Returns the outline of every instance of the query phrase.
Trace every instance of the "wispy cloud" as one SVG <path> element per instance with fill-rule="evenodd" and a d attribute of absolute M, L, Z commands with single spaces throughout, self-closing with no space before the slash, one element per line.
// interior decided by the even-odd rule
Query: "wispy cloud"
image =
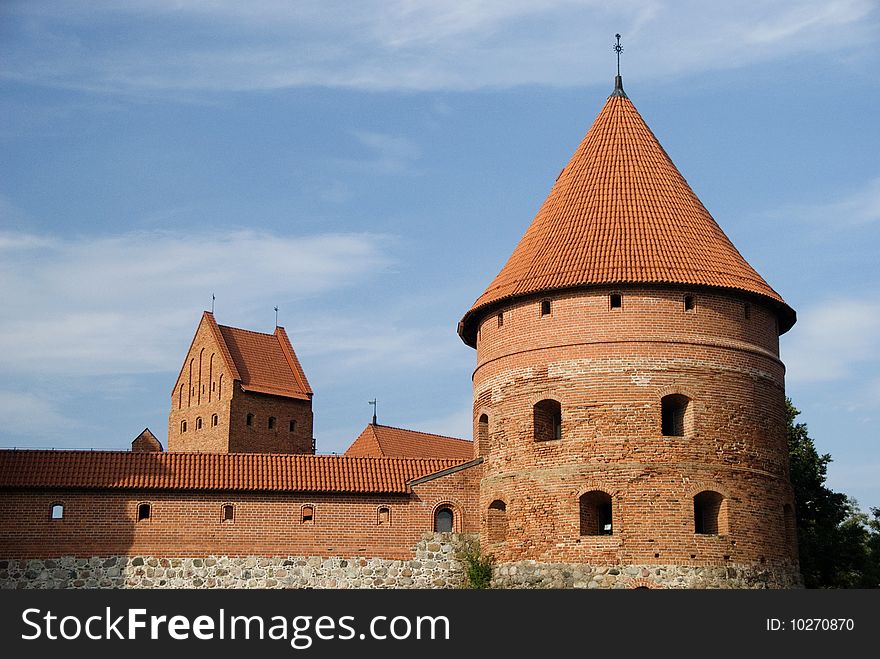
<path fill-rule="evenodd" d="M 834 381 L 849 378 L 866 368 L 875 371 L 880 359 L 880 343 L 876 340 L 880 333 L 880 302 L 854 298 L 826 300 L 800 311 L 798 323 L 792 337 L 785 342 L 782 356 L 787 366 L 787 379 L 797 383 Z"/>
<path fill-rule="evenodd" d="M 772 211 L 771 216 L 785 219 L 792 222 L 806 222 L 826 228 L 831 232 L 847 226 L 853 227 L 865 225 L 880 221 L 880 176 L 868 181 L 861 187 L 844 194 L 837 198 L 813 204 L 794 204 Z"/>
<path fill-rule="evenodd" d="M 87 90 L 142 94 L 267 89 L 312 85 L 366 89 L 468 89 L 529 84 L 574 85 L 606 80 L 610 69 L 609 43 L 615 31 L 625 33 L 630 70 L 645 78 L 740 66 L 804 52 L 828 53 L 870 42 L 877 37 L 876 3 L 871 0 L 752 0 L 748 2 L 708 3 L 700 1 L 628 0 L 612 3 L 596 0 L 509 0 L 418 2 L 412 0 L 308 1 L 253 0 L 249 2 L 134 0 L 123 3 L 95 0 L 59 3 L 5 3 L 0 12 L 6 35 L 0 46 L 0 71 L 6 79 Z"/>
<path fill-rule="evenodd" d="M 76 429 L 77 425 L 76 420 L 65 417 L 51 402 L 33 394 L 18 391 L 0 390 L 0 416 L 3 420 L 3 435 L 48 438 L 62 431 L 71 431 Z"/>
<path fill-rule="evenodd" d="M 248 318 L 258 308 L 270 309 L 278 300 L 297 300 L 330 290 L 351 286 L 384 269 L 390 260 L 383 251 L 387 238 L 371 234 L 328 234 L 292 238 L 250 231 L 204 233 L 147 232 L 72 239 L 6 232 L 0 238 L 4 256 L 0 264 L 0 297 L 5 307 L 0 319 L 0 370 L 7 373 L 70 375 L 100 375 L 174 370 L 178 356 L 169 346 L 177 346 L 191 334 L 199 311 L 210 304 L 210 294 L 216 293 L 222 308 L 234 310 L 233 317 Z"/>
<path fill-rule="evenodd" d="M 359 131 L 352 134 L 364 155 L 360 158 L 355 157 L 331 160 L 335 164 L 359 171 L 389 175 L 394 175 L 412 172 L 412 167 L 421 155 L 421 150 L 415 142 L 405 137 L 376 132 L 364 131 Z"/>

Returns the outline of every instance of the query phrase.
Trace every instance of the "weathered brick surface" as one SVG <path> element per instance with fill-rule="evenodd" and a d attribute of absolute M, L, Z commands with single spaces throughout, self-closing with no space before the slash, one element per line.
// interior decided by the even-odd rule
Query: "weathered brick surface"
<path fill-rule="evenodd" d="M 779 360 L 776 318 L 768 303 L 754 297 L 696 288 L 624 286 L 588 289 L 552 296 L 552 314 L 541 316 L 541 298 L 514 301 L 502 309 L 505 323 L 499 328 L 496 309 L 481 320 L 474 377 L 474 436 L 482 414 L 489 416 L 488 446 L 480 495 L 481 544 L 501 564 L 530 560 L 543 564 L 741 566 L 773 564 L 784 571 L 796 565 L 796 546 L 785 530 L 783 507 L 794 500 L 789 480 L 784 415 L 784 367 Z M 613 535 L 581 536 L 579 497 L 596 489 L 612 496 Z M 706 489 L 725 496 L 726 532 L 716 535 L 695 534 L 693 496 Z M 562 439 L 534 442 L 534 404 L 545 399 L 558 400 L 562 407 Z M 675 392 L 691 399 L 684 437 L 661 435 L 661 398 Z M 506 504 L 507 537 L 502 541 L 489 543 L 489 505 L 498 499 Z M 622 293 L 622 309 L 610 309 L 609 293 Z M 695 297 L 695 309 L 684 309 L 684 295 Z"/>
<path fill-rule="evenodd" d="M 443 505 L 454 509 L 455 532 L 476 533 L 480 524 L 476 513 L 479 466 L 416 485 L 408 495 L 320 494 L 249 492 L 134 491 L 6 490 L 0 498 L 0 559 L 37 559 L 64 556 L 84 557 L 118 555 L 183 556 L 366 556 L 391 559 L 410 558 L 412 548 L 425 532 L 433 531 L 434 510 Z M 150 519 L 138 521 L 138 504 L 151 504 Z M 51 507 L 58 502 L 64 505 L 63 519 L 51 519 Z M 302 508 L 307 505 L 315 508 L 312 522 L 302 522 Z M 223 520 L 223 505 L 233 505 L 234 520 Z M 387 523 L 380 520 L 380 508 L 388 508 Z"/>

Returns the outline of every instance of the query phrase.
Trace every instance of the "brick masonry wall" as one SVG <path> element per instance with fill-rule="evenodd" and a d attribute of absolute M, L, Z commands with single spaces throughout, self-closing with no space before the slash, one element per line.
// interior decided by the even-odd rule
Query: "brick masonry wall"
<path fill-rule="evenodd" d="M 503 309 L 504 323 L 499 328 L 496 311 L 482 318 L 474 377 L 474 436 L 481 414 L 489 417 L 489 437 L 480 496 L 481 542 L 502 566 L 531 560 L 541 564 L 596 565 L 618 570 L 625 566 L 679 566 L 690 571 L 740 566 L 796 572 L 796 543 L 785 529 L 783 506 L 793 503 L 784 430 L 784 368 L 779 359 L 775 317 L 770 307 L 756 298 L 711 291 L 641 286 L 589 289 L 551 297 L 551 315 L 541 315 L 541 297 L 516 301 Z M 580 497 L 596 489 L 612 496 L 612 535 L 580 535 Z M 725 498 L 721 516 L 727 526 L 716 535 L 695 534 L 693 496 L 704 490 L 719 491 Z M 534 405 L 547 398 L 562 403 L 562 440 L 534 442 Z M 683 437 L 664 436 L 661 431 L 661 398 L 674 392 L 691 398 Z M 489 505 L 498 500 L 505 502 L 507 533 L 502 541 L 489 543 Z M 622 293 L 622 309 L 610 309 L 609 293 Z M 695 309 L 684 310 L 684 295 L 695 297 Z"/>
<path fill-rule="evenodd" d="M 186 492 L 158 491 L 4 491 L 0 497 L 0 559 L 38 559 L 65 556 L 84 558 L 95 556 L 292 556 L 367 556 L 386 559 L 411 558 L 411 550 L 424 533 L 434 530 L 434 514 L 438 507 L 449 506 L 454 512 L 454 532 L 473 533 L 478 531 L 477 484 L 481 472 L 478 466 L 417 485 L 411 494 L 388 495 L 323 493 Z M 138 505 L 149 502 L 151 509 L 150 519 L 138 521 Z M 56 502 L 64 505 L 63 519 L 51 519 L 51 509 Z M 223 520 L 223 506 L 233 505 L 233 520 Z M 303 506 L 313 507 L 313 520 L 303 521 Z M 388 509 L 387 518 L 379 515 L 382 508 Z"/>
<path fill-rule="evenodd" d="M 458 588 L 464 584 L 464 570 L 460 553 L 476 541 L 476 535 L 425 533 L 417 540 L 406 559 L 386 559 L 367 556 L 333 557 L 291 555 L 281 557 L 212 555 L 205 557 L 183 557 L 112 555 L 85 557 L 64 556 L 50 559 L 0 560 L 0 589 L 57 588 Z"/>
<path fill-rule="evenodd" d="M 252 452 L 312 454 L 313 419 L 311 401 L 246 392 L 231 377 L 222 364 L 219 348 L 207 324 L 203 322 L 197 331 L 171 396 L 171 409 L 169 414 L 168 447 L 169 451 L 215 452 Z M 275 427 L 270 429 L 268 423 L 270 416 L 276 419 Z M 247 426 L 247 414 L 254 414 L 251 426 Z M 295 431 L 290 431 L 290 421 L 295 421 Z M 216 414 L 217 424 L 212 423 Z"/>

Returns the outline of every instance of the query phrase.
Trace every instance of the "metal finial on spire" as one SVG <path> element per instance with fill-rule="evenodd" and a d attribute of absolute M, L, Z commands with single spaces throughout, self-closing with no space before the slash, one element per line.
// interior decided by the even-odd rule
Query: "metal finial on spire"
<path fill-rule="evenodd" d="M 278 313 L 279 309 L 278 306 L 276 306 L 274 307 L 275 315 L 275 326 L 277 329 L 278 325 Z"/>
<path fill-rule="evenodd" d="M 377 399 L 373 399 L 372 401 L 368 401 L 368 404 L 372 405 L 374 409 L 372 419 L 372 425 L 377 425 Z"/>
<path fill-rule="evenodd" d="M 620 55 L 624 50 L 620 43 L 621 34 L 617 33 L 619 34 L 615 34 L 616 39 L 616 43 L 613 48 L 617 55 L 617 76 L 620 76 Z"/>
<path fill-rule="evenodd" d="M 215 296 L 212 292 L 212 300 L 211 311 L 212 315 L 214 313 L 215 301 Z"/>
<path fill-rule="evenodd" d="M 626 95 L 623 89 L 622 80 L 620 73 L 620 55 L 624 50 L 620 42 L 621 35 L 619 33 L 615 35 L 616 39 L 616 43 L 613 45 L 613 49 L 616 53 L 617 57 L 617 74 L 615 78 L 615 86 L 611 96 L 621 96 L 626 98 Z"/>

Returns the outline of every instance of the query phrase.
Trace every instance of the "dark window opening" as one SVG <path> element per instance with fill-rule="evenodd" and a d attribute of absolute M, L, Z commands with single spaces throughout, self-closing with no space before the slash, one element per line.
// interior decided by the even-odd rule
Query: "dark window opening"
<path fill-rule="evenodd" d="M 694 496 L 694 526 L 696 534 L 713 535 L 725 535 L 724 502 L 724 497 L 720 493 L 712 491 L 704 491 Z"/>
<path fill-rule="evenodd" d="M 268 429 L 271 430 L 275 428 L 276 424 L 276 418 L 274 417 L 269 417 L 268 420 Z"/>
<path fill-rule="evenodd" d="M 151 519 L 151 505 L 148 503 L 142 503 L 138 505 L 137 518 L 138 521 L 143 521 Z"/>
<path fill-rule="evenodd" d="M 612 518 L 612 499 L 607 493 L 600 491 L 591 491 L 581 496 L 579 501 L 580 507 L 580 532 L 581 536 L 604 535 L 613 535 Z"/>
<path fill-rule="evenodd" d="M 64 505 L 60 503 L 56 503 L 51 505 L 51 519 L 55 520 L 58 519 L 62 519 L 64 515 Z"/>
<path fill-rule="evenodd" d="M 661 417 L 662 434 L 665 436 L 685 436 L 685 421 L 689 403 L 689 399 L 685 396 L 678 394 L 671 394 L 662 398 L 661 403 Z"/>
<path fill-rule="evenodd" d="M 390 508 L 386 507 L 380 507 L 377 512 L 377 523 L 380 525 L 389 525 L 391 518 L 391 513 Z"/>
<path fill-rule="evenodd" d="M 498 327 L 502 327 L 504 323 L 504 317 L 503 312 L 499 312 L 497 316 Z"/>
<path fill-rule="evenodd" d="M 488 452 L 489 436 L 489 418 L 487 414 L 483 414 L 479 417 L 478 424 L 478 449 L 480 455 L 484 455 Z"/>
<path fill-rule="evenodd" d="M 562 438 L 562 423 L 561 404 L 557 401 L 550 399 L 546 399 L 535 404 L 533 413 L 534 435 L 534 441 L 543 441 L 558 440 Z"/>
<path fill-rule="evenodd" d="M 213 414 L 211 418 L 211 423 L 212 427 L 216 427 L 219 423 L 219 419 L 217 414 Z"/>
<path fill-rule="evenodd" d="M 616 293 L 612 293 L 610 296 L 610 309 L 618 309 L 622 308 L 622 298 L 621 294 Z"/>
<path fill-rule="evenodd" d="M 222 520 L 225 522 L 230 522 L 234 520 L 234 506 L 227 504 L 222 507 Z"/>
<path fill-rule="evenodd" d="M 314 520 L 314 507 L 310 505 L 302 506 L 302 512 L 301 519 L 302 523 L 312 523 Z"/>
<path fill-rule="evenodd" d="M 180 432 L 183 433 L 187 432 L 187 423 L 184 419 L 184 421 L 181 421 L 181 423 Z"/>
<path fill-rule="evenodd" d="M 452 532 L 453 528 L 453 520 L 454 522 L 453 512 L 449 507 L 439 508 L 435 513 L 434 531 L 442 533 Z"/>
<path fill-rule="evenodd" d="M 695 298 L 689 295 L 684 297 L 684 307 L 685 311 L 693 311 L 695 308 Z"/>
<path fill-rule="evenodd" d="M 541 315 L 546 316 L 551 314 L 551 300 L 543 300 L 541 303 Z"/>
<path fill-rule="evenodd" d="M 487 522 L 488 538 L 489 542 L 502 542 L 506 540 L 508 528 L 506 505 L 504 501 L 496 500 L 490 504 L 488 511 Z"/>
<path fill-rule="evenodd" d="M 202 421 L 201 417 L 197 417 L 196 422 L 196 430 L 198 430 L 202 429 Z"/>
<path fill-rule="evenodd" d="M 246 415 L 246 425 L 248 426 L 252 426 L 253 424 L 254 415 L 250 413 Z"/>
<path fill-rule="evenodd" d="M 289 423 L 289 432 L 295 432 L 296 428 L 296 421 L 294 420 L 290 420 Z"/>

